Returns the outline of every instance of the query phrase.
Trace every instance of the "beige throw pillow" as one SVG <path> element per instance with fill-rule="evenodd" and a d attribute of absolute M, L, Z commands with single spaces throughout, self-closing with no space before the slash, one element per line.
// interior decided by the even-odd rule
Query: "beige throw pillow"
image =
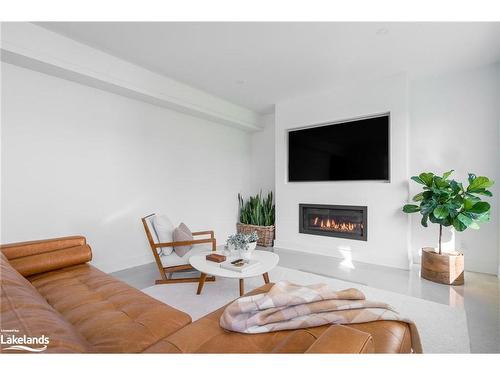
<path fill-rule="evenodd" d="M 174 242 L 189 241 L 193 240 L 193 236 L 192 233 L 184 223 L 180 223 L 179 227 L 175 228 L 173 234 L 173 238 Z M 174 249 L 175 253 L 180 257 L 182 257 L 188 253 L 191 249 L 193 245 L 186 245 L 184 246 L 175 246 Z"/>
<path fill-rule="evenodd" d="M 179 226 L 179 230 L 180 229 L 189 234 L 192 235 L 192 233 L 190 229 L 189 229 L 185 223 L 181 222 Z"/>

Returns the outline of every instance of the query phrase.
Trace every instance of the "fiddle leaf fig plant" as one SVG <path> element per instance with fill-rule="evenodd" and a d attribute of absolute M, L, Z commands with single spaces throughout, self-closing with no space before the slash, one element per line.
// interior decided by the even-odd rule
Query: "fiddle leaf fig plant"
<path fill-rule="evenodd" d="M 457 231 L 462 232 L 468 228 L 475 229 L 479 229 L 479 224 L 490 220 L 490 203 L 481 200 L 481 196 L 492 197 L 492 193 L 489 189 L 495 182 L 484 176 L 477 176 L 471 173 L 468 174 L 468 186 L 466 187 L 461 183 L 449 178 L 453 171 L 452 169 L 441 176 L 436 175 L 430 172 L 421 173 L 420 175 L 411 177 L 412 180 L 423 185 L 423 191 L 414 196 L 412 200 L 418 204 L 406 204 L 403 208 L 403 212 L 408 213 L 415 213 L 419 212 L 422 216 L 421 223 L 424 227 L 428 227 L 428 222 L 439 224 L 439 255 L 441 252 L 442 226 L 446 227 L 453 226 Z"/>

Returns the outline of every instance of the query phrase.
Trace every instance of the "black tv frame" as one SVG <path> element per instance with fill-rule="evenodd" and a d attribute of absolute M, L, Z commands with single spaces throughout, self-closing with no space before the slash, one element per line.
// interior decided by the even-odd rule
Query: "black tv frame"
<path fill-rule="evenodd" d="M 321 123 L 310 125 L 287 129 L 286 132 L 286 158 L 287 156 L 286 165 L 286 183 L 325 183 L 348 182 L 352 183 L 359 182 L 363 183 L 370 182 L 374 182 L 391 183 L 391 177 L 392 161 L 391 152 L 391 112 L 384 112 L 370 115 L 365 115 L 347 119 Z M 388 141 L 388 147 L 387 151 L 389 168 L 388 169 L 388 178 L 386 179 L 353 180 L 326 180 L 304 181 L 290 181 L 290 177 L 289 170 L 290 166 L 289 149 L 289 133 L 295 131 L 344 123 L 345 123 L 374 118 L 378 118 L 379 117 L 388 117 L 388 135 L 387 133 Z"/>

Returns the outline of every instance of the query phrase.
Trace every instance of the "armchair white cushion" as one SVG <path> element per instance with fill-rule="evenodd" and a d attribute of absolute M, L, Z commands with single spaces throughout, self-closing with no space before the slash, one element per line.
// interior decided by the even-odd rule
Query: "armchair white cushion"
<path fill-rule="evenodd" d="M 174 226 L 170 220 L 164 215 L 154 215 L 152 222 L 154 231 L 157 237 L 159 243 L 173 242 L 173 236 Z M 164 255 L 169 256 L 173 251 L 173 247 L 161 247 L 160 250 L 159 255 Z"/>
<path fill-rule="evenodd" d="M 197 245 L 194 245 L 191 250 L 189 250 L 186 254 L 181 257 L 176 252 L 172 252 L 168 255 L 164 255 L 160 256 L 161 263 L 165 267 L 169 267 L 189 264 L 189 258 L 194 255 L 198 255 L 202 253 L 207 253 L 211 251 L 211 244 L 201 244 Z"/>

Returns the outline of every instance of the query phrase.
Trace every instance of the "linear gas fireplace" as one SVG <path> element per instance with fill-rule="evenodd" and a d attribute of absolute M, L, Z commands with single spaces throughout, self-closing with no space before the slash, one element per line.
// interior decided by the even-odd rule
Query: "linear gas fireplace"
<path fill-rule="evenodd" d="M 308 234 L 337 237 L 367 241 L 367 206 L 361 206 L 327 205 L 313 204 L 299 204 L 299 232 Z"/>

